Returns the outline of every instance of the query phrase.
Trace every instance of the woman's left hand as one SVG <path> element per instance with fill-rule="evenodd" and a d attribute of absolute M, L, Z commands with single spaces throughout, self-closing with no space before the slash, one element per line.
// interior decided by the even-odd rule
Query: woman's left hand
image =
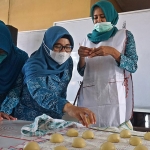
<path fill-rule="evenodd" d="M 67 112 L 69 116 L 70 115 L 72 117 L 73 117 L 79 120 L 80 123 L 81 121 L 82 125 L 83 125 L 87 127 L 88 127 L 89 123 L 88 121 L 90 121 L 91 124 L 95 124 L 96 122 L 96 118 L 94 113 L 90 110 L 88 108 L 80 107 L 75 106 L 69 103 L 67 103 L 64 108 L 64 112 Z"/>
<path fill-rule="evenodd" d="M 115 49 L 115 48 L 108 46 L 101 46 L 97 48 L 93 48 L 93 50 L 90 55 L 89 58 L 91 58 L 97 56 L 103 56 L 112 55 L 110 56 L 114 57 L 115 60 L 119 62 L 120 62 L 120 52 Z"/>

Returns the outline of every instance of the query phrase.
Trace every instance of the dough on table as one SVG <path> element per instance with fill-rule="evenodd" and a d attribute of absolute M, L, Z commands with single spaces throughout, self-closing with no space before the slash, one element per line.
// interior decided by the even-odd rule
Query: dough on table
<path fill-rule="evenodd" d="M 125 129 L 126 130 L 122 130 L 120 133 L 120 137 L 123 138 L 130 138 L 131 136 L 131 132 L 129 130 Z"/>
<path fill-rule="evenodd" d="M 148 148 L 141 144 L 137 146 L 133 149 L 136 150 L 148 150 Z"/>
<path fill-rule="evenodd" d="M 149 140 L 150 142 L 150 132 L 146 132 L 148 133 L 145 133 L 144 138 L 145 140 Z"/>
<path fill-rule="evenodd" d="M 138 137 L 134 136 L 135 137 L 131 137 L 129 140 L 129 144 L 133 146 L 138 146 L 136 145 L 142 144 L 142 140 Z"/>
<path fill-rule="evenodd" d="M 23 150 L 40 150 L 40 148 L 37 142 L 31 141 L 32 142 L 28 142 L 24 147 Z"/>
<path fill-rule="evenodd" d="M 79 148 L 83 148 L 87 145 L 86 144 L 84 139 L 80 137 L 75 137 L 77 138 L 74 138 L 72 145 L 72 147 Z"/>
<path fill-rule="evenodd" d="M 73 128 L 71 130 L 70 128 L 67 132 L 67 136 L 72 137 L 77 137 L 78 135 L 78 131 Z"/>
<path fill-rule="evenodd" d="M 103 143 L 100 147 L 100 150 L 116 150 L 115 145 L 113 143 L 109 142 L 107 142 Z"/>
<path fill-rule="evenodd" d="M 117 134 L 112 134 L 108 136 L 107 140 L 108 142 L 117 143 L 120 141 L 120 136 Z"/>
<path fill-rule="evenodd" d="M 93 139 L 94 137 L 94 133 L 90 130 L 86 130 L 84 133 L 83 131 L 82 138 L 87 139 Z"/>
<path fill-rule="evenodd" d="M 59 133 L 55 133 L 51 135 L 50 141 L 53 143 L 60 143 L 64 141 L 64 137 L 60 134 Z"/>
<path fill-rule="evenodd" d="M 58 146 L 53 149 L 55 150 L 69 150 L 64 146 Z"/>

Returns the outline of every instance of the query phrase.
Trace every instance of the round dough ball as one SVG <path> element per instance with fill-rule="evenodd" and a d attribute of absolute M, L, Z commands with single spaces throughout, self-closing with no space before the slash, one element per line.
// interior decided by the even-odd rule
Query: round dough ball
<path fill-rule="evenodd" d="M 136 150 L 148 150 L 148 148 L 141 144 L 137 146 L 133 149 Z"/>
<path fill-rule="evenodd" d="M 75 138 L 74 139 L 72 145 L 73 147 L 78 148 L 84 148 L 86 145 L 85 140 L 83 138 L 77 137 Z"/>
<path fill-rule="evenodd" d="M 82 138 L 87 139 L 93 139 L 94 138 L 94 134 L 91 130 L 87 130 L 82 134 Z"/>
<path fill-rule="evenodd" d="M 60 143 L 64 141 L 64 137 L 60 134 L 59 133 L 55 133 L 51 135 L 50 141 L 53 143 Z"/>
<path fill-rule="evenodd" d="M 128 130 L 122 130 L 120 133 L 120 137 L 123 138 L 130 138 L 131 136 L 131 132 Z"/>
<path fill-rule="evenodd" d="M 78 135 L 78 131 L 72 128 L 73 129 L 69 129 L 67 132 L 67 136 L 72 137 L 77 137 Z"/>
<path fill-rule="evenodd" d="M 129 144 L 133 146 L 138 146 L 136 145 L 142 144 L 142 140 L 138 137 L 134 136 L 135 137 L 131 137 L 129 140 Z"/>
<path fill-rule="evenodd" d="M 102 144 L 100 148 L 100 150 L 116 150 L 115 145 L 113 143 L 109 142 L 106 142 Z"/>
<path fill-rule="evenodd" d="M 149 140 L 150 142 L 150 132 L 146 132 L 148 133 L 145 133 L 144 138 L 145 140 Z"/>
<path fill-rule="evenodd" d="M 58 146 L 53 149 L 55 150 L 69 150 L 64 146 Z"/>
<path fill-rule="evenodd" d="M 24 147 L 23 150 L 40 150 L 40 148 L 37 142 L 31 141 L 32 142 L 28 142 Z"/>
<path fill-rule="evenodd" d="M 113 134 L 109 135 L 107 140 L 108 142 L 117 143 L 120 141 L 120 138 L 118 134 Z"/>

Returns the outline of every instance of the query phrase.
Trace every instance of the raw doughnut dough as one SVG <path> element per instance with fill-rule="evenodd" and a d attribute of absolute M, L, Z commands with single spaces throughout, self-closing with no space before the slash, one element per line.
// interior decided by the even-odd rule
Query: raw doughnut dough
<path fill-rule="evenodd" d="M 133 149 L 136 150 L 148 150 L 148 148 L 141 144 L 137 146 Z"/>
<path fill-rule="evenodd" d="M 136 137 L 131 137 L 129 140 L 129 144 L 133 146 L 138 146 L 136 145 L 142 144 L 142 142 L 140 138 L 135 136 Z"/>
<path fill-rule="evenodd" d="M 73 147 L 78 148 L 82 148 L 86 146 L 85 140 L 83 138 L 77 137 L 75 138 L 74 139 L 72 145 Z"/>
<path fill-rule="evenodd" d="M 82 134 L 82 138 L 87 139 L 93 139 L 94 137 L 94 135 L 92 131 L 91 130 L 87 130 Z"/>
<path fill-rule="evenodd" d="M 55 150 L 69 150 L 64 146 L 58 146 L 53 149 Z"/>
<path fill-rule="evenodd" d="M 64 137 L 60 134 L 59 133 L 55 133 L 51 135 L 50 141 L 53 143 L 60 143 L 64 141 Z"/>
<path fill-rule="evenodd" d="M 109 135 L 107 140 L 108 142 L 117 143 L 120 141 L 120 138 L 118 134 L 113 134 Z"/>
<path fill-rule="evenodd" d="M 144 138 L 145 140 L 149 140 L 150 142 L 150 132 L 146 132 L 148 133 L 145 133 Z"/>
<path fill-rule="evenodd" d="M 102 144 L 100 148 L 100 150 L 116 150 L 116 149 L 113 143 L 109 142 L 106 142 Z"/>
<path fill-rule="evenodd" d="M 40 148 L 37 142 L 31 141 L 32 142 L 28 142 L 24 147 L 23 150 L 40 150 Z"/>
<path fill-rule="evenodd" d="M 67 136 L 72 137 L 77 137 L 78 135 L 78 131 L 72 128 L 73 129 L 69 129 L 67 132 Z"/>
<path fill-rule="evenodd" d="M 131 132 L 128 130 L 122 130 L 120 133 L 120 137 L 123 138 L 130 138 L 131 136 Z"/>

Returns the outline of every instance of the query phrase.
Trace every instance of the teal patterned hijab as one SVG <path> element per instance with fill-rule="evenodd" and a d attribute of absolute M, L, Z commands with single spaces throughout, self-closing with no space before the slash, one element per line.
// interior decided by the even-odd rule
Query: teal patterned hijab
<path fill-rule="evenodd" d="M 109 1 L 105 0 L 102 0 L 98 2 L 93 5 L 91 9 L 91 16 L 93 21 L 94 17 L 94 11 L 95 7 L 97 7 L 101 8 L 105 16 L 107 22 L 111 22 L 111 24 L 116 25 L 118 21 L 118 14 L 113 5 Z M 91 34 L 90 32 L 87 36 L 90 41 L 94 43 L 99 43 L 99 42 L 108 40 L 109 38 L 115 35 L 118 30 L 115 26 L 109 31 L 100 33 L 94 29 Z"/>

